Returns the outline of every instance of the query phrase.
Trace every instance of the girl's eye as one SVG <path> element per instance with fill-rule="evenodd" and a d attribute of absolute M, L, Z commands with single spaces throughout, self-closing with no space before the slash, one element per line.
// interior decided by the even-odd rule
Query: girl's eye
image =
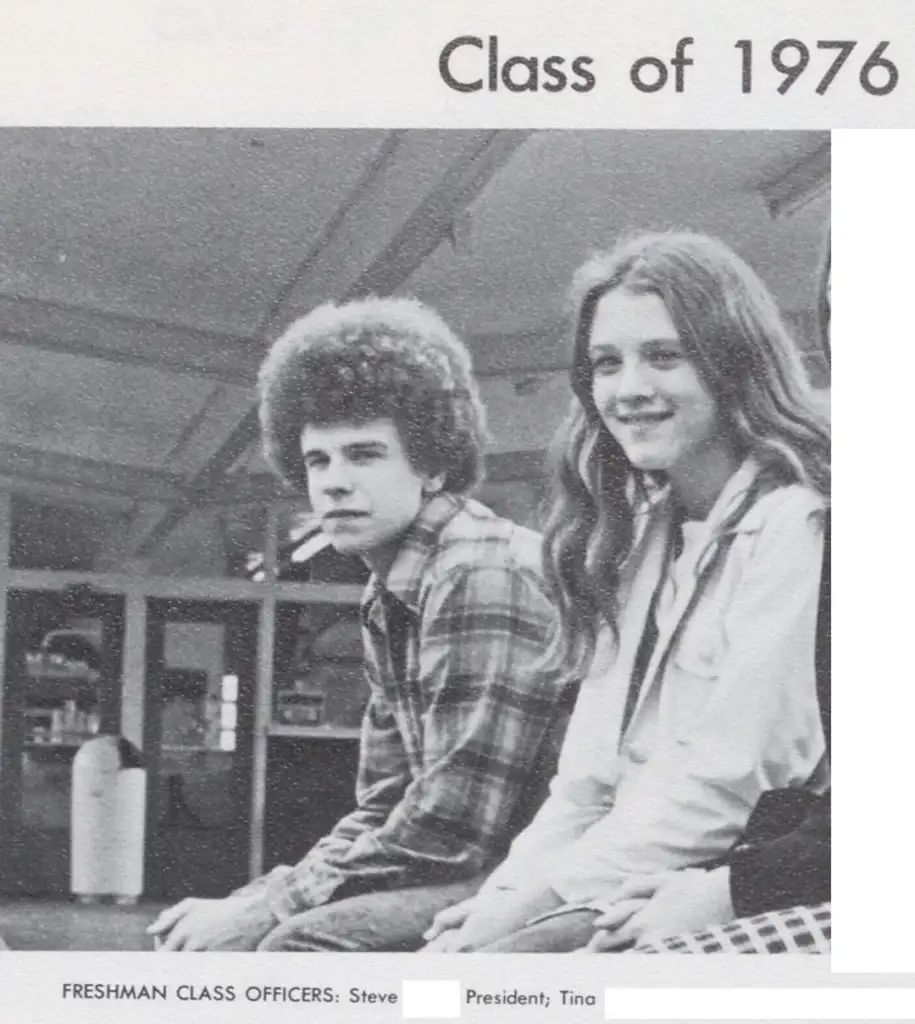
<path fill-rule="evenodd" d="M 672 349 L 660 350 L 652 354 L 651 361 L 658 365 L 665 366 L 670 366 L 680 361 L 683 357 L 683 353 L 678 350 Z"/>

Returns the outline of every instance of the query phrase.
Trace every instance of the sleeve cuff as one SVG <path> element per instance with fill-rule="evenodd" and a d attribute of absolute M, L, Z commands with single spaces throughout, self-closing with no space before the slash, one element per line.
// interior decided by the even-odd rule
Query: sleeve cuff
<path fill-rule="evenodd" d="M 284 877 L 294 869 L 287 865 L 279 865 L 268 873 L 257 877 L 230 893 L 230 897 L 250 897 L 266 894 L 275 877 Z"/>
<path fill-rule="evenodd" d="M 284 922 L 304 908 L 296 905 L 289 888 L 288 876 L 277 876 L 265 890 L 265 902 L 270 910 L 279 922 Z"/>
<path fill-rule="evenodd" d="M 622 880 L 621 875 L 599 879 L 591 878 L 569 871 L 561 875 L 553 874 L 545 879 L 545 884 L 560 896 L 566 904 L 586 906 L 604 901 L 612 900 Z"/>
<path fill-rule="evenodd" d="M 281 866 L 274 869 L 268 877 L 265 893 L 266 904 L 279 922 L 283 922 L 296 915 L 329 902 L 343 879 L 338 871 L 322 863 L 309 864 L 296 867 Z"/>

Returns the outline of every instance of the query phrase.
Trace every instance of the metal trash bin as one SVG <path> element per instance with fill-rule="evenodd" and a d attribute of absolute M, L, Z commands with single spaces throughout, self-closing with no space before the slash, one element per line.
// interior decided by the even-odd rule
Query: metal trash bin
<path fill-rule="evenodd" d="M 80 902 L 93 903 L 111 897 L 118 903 L 128 905 L 136 903 L 143 890 L 147 774 L 139 750 L 124 737 L 105 735 L 86 741 L 75 754 L 72 767 L 70 849 L 70 889 Z"/>

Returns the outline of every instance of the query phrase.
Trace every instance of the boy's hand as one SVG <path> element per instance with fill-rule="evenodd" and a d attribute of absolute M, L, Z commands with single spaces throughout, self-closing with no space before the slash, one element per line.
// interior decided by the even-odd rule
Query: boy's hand
<path fill-rule="evenodd" d="M 223 899 L 188 898 L 162 912 L 146 931 L 162 940 L 158 951 L 253 951 L 279 921 L 261 897 L 230 896 Z"/>

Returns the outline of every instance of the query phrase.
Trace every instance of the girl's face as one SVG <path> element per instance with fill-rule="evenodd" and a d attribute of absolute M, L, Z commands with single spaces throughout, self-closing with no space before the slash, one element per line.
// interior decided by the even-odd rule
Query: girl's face
<path fill-rule="evenodd" d="M 681 477 L 702 472 L 702 465 L 721 443 L 717 402 L 684 350 L 671 317 L 661 297 L 653 294 L 633 294 L 617 287 L 598 300 L 591 329 L 588 352 L 592 373 L 592 393 L 597 410 L 610 433 L 618 441 L 634 468 L 645 471 L 662 471 Z"/>

